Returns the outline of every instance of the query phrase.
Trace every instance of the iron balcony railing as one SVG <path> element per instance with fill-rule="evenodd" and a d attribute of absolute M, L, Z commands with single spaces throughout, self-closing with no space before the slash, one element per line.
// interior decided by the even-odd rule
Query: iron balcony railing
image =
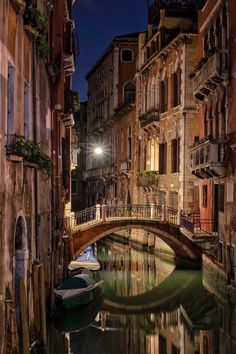
<path fill-rule="evenodd" d="M 180 227 L 184 228 L 186 230 L 190 233 L 192 237 L 200 238 L 201 237 L 211 237 L 216 236 L 218 228 L 218 225 L 216 220 L 206 219 L 202 219 L 196 220 L 189 218 L 186 216 L 180 216 Z"/>

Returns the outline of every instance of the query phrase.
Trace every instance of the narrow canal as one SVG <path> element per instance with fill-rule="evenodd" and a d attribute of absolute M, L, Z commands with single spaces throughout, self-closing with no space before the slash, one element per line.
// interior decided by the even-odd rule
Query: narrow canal
<path fill-rule="evenodd" d="M 214 289 L 210 289 L 210 281 L 198 270 L 176 270 L 173 258 L 166 254 L 158 255 L 151 251 L 145 251 L 134 245 L 128 243 L 124 244 L 107 239 L 99 241 L 95 248 L 95 253 L 101 265 L 97 277 L 104 280 L 104 289 L 102 297 L 98 297 L 94 303 L 79 313 L 73 311 L 59 321 L 52 323 L 49 341 L 49 353 L 98 354 L 231 354 L 236 353 L 236 311 L 235 302 L 224 294 L 219 300 L 214 294 Z"/>

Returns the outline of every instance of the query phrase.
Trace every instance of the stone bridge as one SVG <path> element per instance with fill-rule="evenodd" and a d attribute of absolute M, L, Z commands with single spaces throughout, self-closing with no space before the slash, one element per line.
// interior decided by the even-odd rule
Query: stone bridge
<path fill-rule="evenodd" d="M 153 205 L 123 205 L 119 206 L 97 205 L 83 211 L 76 213 L 70 222 L 71 234 L 71 246 L 73 259 L 75 258 L 87 247 L 102 238 L 117 231 L 134 228 L 141 229 L 148 231 L 154 234 L 169 245 L 175 253 L 178 258 L 188 259 L 197 263 L 201 263 L 202 249 L 191 238 L 186 236 L 181 230 L 180 219 L 181 217 L 179 211 L 161 206 Z"/>

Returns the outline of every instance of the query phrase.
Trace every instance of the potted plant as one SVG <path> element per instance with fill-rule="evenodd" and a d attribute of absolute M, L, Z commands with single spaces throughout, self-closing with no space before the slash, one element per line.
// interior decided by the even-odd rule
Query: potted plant
<path fill-rule="evenodd" d="M 23 157 L 25 161 L 27 161 L 36 164 L 39 169 L 47 178 L 50 176 L 52 168 L 52 162 L 49 156 L 42 152 L 42 151 L 39 144 L 27 138 L 20 136 L 16 136 L 14 140 L 7 147 L 7 153 Z"/>

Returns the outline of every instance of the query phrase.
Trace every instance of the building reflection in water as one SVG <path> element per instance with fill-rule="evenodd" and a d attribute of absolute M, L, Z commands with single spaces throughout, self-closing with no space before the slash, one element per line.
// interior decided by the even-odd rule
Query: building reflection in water
<path fill-rule="evenodd" d="M 206 290 L 208 280 L 204 279 L 204 288 L 201 271 L 184 271 L 176 270 L 172 259 L 157 256 L 136 248 L 108 241 L 101 241 L 97 247 L 97 253 L 101 266 L 100 277 L 105 280 L 105 286 L 104 301 L 101 309 L 92 323 L 85 329 L 76 333 L 70 333 L 71 352 L 75 354 L 111 354 L 230 354 L 236 353 L 236 319 L 235 302 L 225 296 L 220 299 L 210 287 Z"/>

